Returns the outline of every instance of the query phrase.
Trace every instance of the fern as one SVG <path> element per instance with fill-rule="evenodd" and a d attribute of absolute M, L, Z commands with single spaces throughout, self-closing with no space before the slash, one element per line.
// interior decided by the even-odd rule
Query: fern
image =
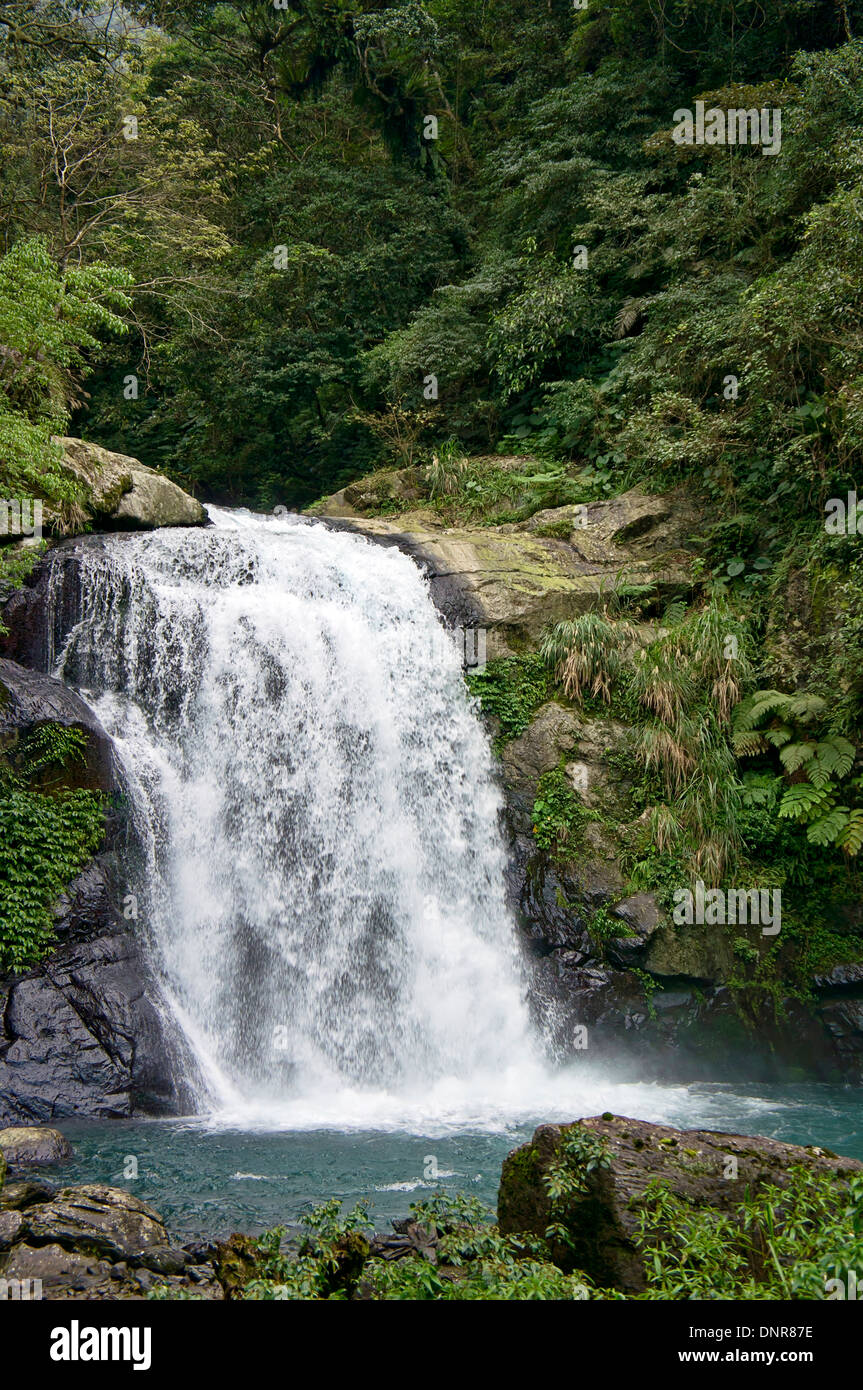
<path fill-rule="evenodd" d="M 810 694 L 801 694 L 791 697 L 785 697 L 785 703 L 783 711 L 788 717 L 803 722 L 808 722 L 825 712 L 827 702 L 821 697 Z"/>
<path fill-rule="evenodd" d="M 741 703 L 735 713 L 735 726 L 742 732 L 750 731 L 769 714 L 778 712 L 787 704 L 789 697 L 781 692 L 773 691 L 758 691 Z"/>
<path fill-rule="evenodd" d="M 805 763 L 816 757 L 818 745 L 814 743 L 793 742 L 787 744 L 780 750 L 780 760 L 788 773 L 794 773 Z"/>
<path fill-rule="evenodd" d="M 856 856 L 863 847 L 863 809 L 856 809 L 851 811 L 839 841 L 840 847 L 851 856 Z"/>
<path fill-rule="evenodd" d="M 840 779 L 844 777 L 851 771 L 856 755 L 856 749 L 850 741 L 840 736 L 833 736 L 829 739 L 820 741 L 817 746 L 817 756 L 819 767 L 828 774 Z"/>
<path fill-rule="evenodd" d="M 823 846 L 836 843 L 839 839 L 848 822 L 849 812 L 847 807 L 834 807 L 824 815 L 813 821 L 807 826 L 807 839 L 811 843 Z"/>
<path fill-rule="evenodd" d="M 763 735 L 755 731 L 749 732 L 739 732 L 734 735 L 733 746 L 735 753 L 738 757 L 749 757 L 758 755 L 767 751 L 768 745 Z"/>
<path fill-rule="evenodd" d="M 830 793 L 833 789 L 832 783 L 823 788 L 817 788 L 808 782 L 799 782 L 788 788 L 784 793 L 778 812 L 780 818 L 794 819 L 805 822 L 829 809 L 831 800 Z"/>

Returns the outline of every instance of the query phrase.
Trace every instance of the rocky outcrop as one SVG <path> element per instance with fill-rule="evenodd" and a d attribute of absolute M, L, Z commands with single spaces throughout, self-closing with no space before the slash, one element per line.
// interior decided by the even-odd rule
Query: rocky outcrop
<path fill-rule="evenodd" d="M 111 838 L 122 836 L 123 827 L 113 809 L 108 819 L 108 849 L 89 862 L 54 905 L 54 927 L 59 946 L 33 969 L 0 978 L 0 1122 L 37 1123 L 70 1116 L 87 1117 L 128 1116 L 136 1112 L 163 1113 L 186 1109 L 190 1099 L 174 1078 L 181 1068 L 182 1044 L 167 1017 L 135 922 L 123 916 L 124 886 L 118 880 Z M 119 790 L 112 742 L 87 704 L 58 680 L 0 659 L 0 754 L 12 755 L 19 740 L 46 723 L 81 730 L 86 740 L 81 758 L 68 760 L 62 770 L 62 789 L 51 783 L 49 791 L 82 787 L 108 797 Z M 57 779 L 55 766 L 44 775 Z M 37 775 L 33 789 L 42 789 Z"/>
<path fill-rule="evenodd" d="M 568 1239 L 553 1242 L 552 1258 L 565 1269 L 577 1269 L 588 1275 L 598 1286 L 636 1295 L 645 1289 L 645 1248 L 637 1237 L 641 1201 L 650 1183 L 663 1182 L 671 1193 L 693 1207 L 733 1215 L 746 1197 L 755 1196 L 768 1185 L 784 1187 L 790 1167 L 801 1165 L 816 1174 L 827 1174 L 838 1183 L 863 1170 L 863 1163 L 814 1148 L 806 1149 L 769 1139 L 698 1130 L 680 1131 L 664 1126 L 607 1114 L 583 1120 L 572 1126 L 546 1125 L 538 1127 L 530 1143 L 512 1152 L 503 1163 L 498 1200 L 498 1219 L 502 1234 L 528 1233 L 543 1237 L 552 1219 L 552 1207 L 545 1180 L 553 1163 L 561 1157 L 561 1140 L 573 1132 L 586 1142 L 572 1150 L 565 1160 L 580 1189 L 568 1200 L 563 1218 Z M 603 1161 L 588 1169 L 588 1165 L 601 1151 Z"/>
<path fill-rule="evenodd" d="M 137 938 L 123 922 L 104 934 L 65 943 L 27 974 L 0 980 L 0 1118 L 17 1122 L 80 1118 L 127 1117 L 135 1113 L 177 1113 L 189 1108 L 190 1098 L 177 1078 L 182 1072 L 182 1043 L 162 1010 L 158 989 Z"/>
<path fill-rule="evenodd" d="M 489 527 L 446 527 L 431 510 L 407 511 L 395 518 L 362 516 L 347 500 L 348 488 L 315 510 L 328 524 L 354 530 L 384 544 L 393 544 L 413 556 L 428 572 L 435 601 L 446 618 L 454 623 L 486 629 L 489 658 L 536 643 L 545 624 L 601 606 L 604 594 L 618 582 L 653 586 L 658 603 L 688 592 L 691 587 L 687 541 L 696 521 L 691 506 L 682 492 L 654 498 L 635 489 L 618 498 L 538 513 L 527 522 Z"/>
<path fill-rule="evenodd" d="M 151 529 L 159 527 L 201 525 L 207 520 L 201 504 L 164 476 L 131 457 L 109 451 L 95 444 L 71 437 L 62 437 L 57 441 L 63 449 L 65 467 L 83 486 L 85 508 L 89 519 L 98 529 Z"/>
<path fill-rule="evenodd" d="M 40 726 L 51 724 L 81 731 L 85 739 L 81 757 L 71 760 L 63 770 L 63 783 L 66 788 L 82 788 L 107 795 L 115 788 L 113 745 L 93 712 L 82 699 L 56 679 L 25 668 L 13 661 L 0 659 L 0 754 L 10 755 L 20 740 Z"/>
<path fill-rule="evenodd" d="M 806 1074 L 828 1081 L 863 1078 L 863 979 L 844 967 L 832 978 L 814 978 L 812 1003 L 801 1004 L 798 989 L 757 1019 L 758 1047 L 753 1047 L 754 1026 L 731 983 L 741 975 L 739 949 L 759 957 L 763 948 L 757 927 L 728 933 L 706 926 L 677 929 L 652 893 L 631 890 L 629 867 L 644 854 L 648 812 L 637 801 L 630 729 L 619 717 L 571 706 L 560 694 L 537 708 L 527 729 L 501 748 L 501 771 L 512 850 L 508 874 L 509 897 L 529 945 L 532 1011 L 563 1057 L 581 1048 L 605 1062 L 638 1056 L 639 1073 L 691 1079 L 797 1079 Z M 501 525 L 445 525 L 440 514 L 426 503 L 429 480 L 415 469 L 380 472 L 357 482 L 310 510 L 331 526 L 346 528 L 411 554 L 429 575 L 432 596 L 448 624 L 486 628 L 488 658 L 535 651 L 544 625 L 603 606 L 619 584 L 647 586 L 642 618 L 620 630 L 626 660 L 655 637 L 665 601 L 691 591 L 693 540 L 704 528 L 694 494 L 678 489 L 658 497 L 636 489 L 611 499 L 538 511 L 525 521 Z M 537 848 L 531 816 L 542 776 L 560 767 L 586 817 L 576 838 L 553 854 Z M 813 631 L 812 607 L 789 582 L 788 609 L 801 608 L 792 643 L 782 642 L 792 626 L 768 635 L 768 652 L 784 682 L 799 685 Z M 524 469 L 524 460 L 498 460 L 501 471 Z M 797 664 L 793 671 L 780 656 L 787 646 Z"/>

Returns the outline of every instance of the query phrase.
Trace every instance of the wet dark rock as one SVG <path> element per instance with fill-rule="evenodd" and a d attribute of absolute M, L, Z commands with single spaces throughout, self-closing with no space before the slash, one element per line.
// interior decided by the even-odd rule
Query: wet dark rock
<path fill-rule="evenodd" d="M 53 908 L 55 934 L 63 941 L 82 941 L 110 931 L 118 924 L 116 901 L 118 890 L 113 882 L 114 862 L 112 855 L 98 855 L 91 860 L 60 896 Z"/>
<path fill-rule="evenodd" d="M 10 660 L 0 658 L 0 750 L 11 753 L 21 738 L 47 722 L 80 731 L 86 738 L 82 759 L 70 759 L 63 771 L 63 786 L 69 788 L 81 788 L 110 795 L 115 785 L 115 768 L 112 742 L 94 714 L 82 699 L 56 679 L 25 668 Z M 47 777 L 55 775 L 49 771 Z"/>
<path fill-rule="evenodd" d="M 190 1108 L 191 1096 L 183 1083 L 174 1079 L 185 1074 L 188 1061 L 178 1029 L 168 1021 L 136 922 L 125 920 L 122 909 L 127 890 L 117 860 L 126 849 L 127 828 L 121 809 L 123 790 L 110 739 L 86 703 L 60 682 L 10 660 L 0 660 L 0 744 L 8 747 L 29 730 L 48 720 L 84 730 L 88 738 L 87 761 L 68 785 L 83 785 L 108 795 L 107 848 L 87 865 L 56 902 L 54 914 L 58 948 L 35 968 L 15 976 L 0 977 L 0 1122 L 37 1122 L 66 1117 L 123 1117 L 135 1113 L 176 1113 Z M 3 614 L 11 631 L 0 645 L 19 660 L 46 669 L 79 615 L 81 550 L 103 544 L 100 537 L 84 537 L 59 545 L 35 571 L 29 587 L 16 592 Z"/>
<path fill-rule="evenodd" d="M 167 1245 L 151 1247 L 140 1258 L 140 1264 L 145 1268 L 153 1272 L 163 1274 L 180 1274 L 186 1266 L 187 1260 L 186 1252 L 182 1249 Z"/>
<path fill-rule="evenodd" d="M 863 1070 L 863 998 L 840 998 L 824 1004 L 821 1009 L 821 1017 L 826 1030 L 832 1040 L 838 1056 L 845 1064 L 847 1073 Z"/>
<path fill-rule="evenodd" d="M 813 976 L 813 983 L 818 990 L 844 990 L 854 988 L 863 988 L 863 963 L 836 964 L 830 971 Z"/>
<path fill-rule="evenodd" d="M 606 958 L 622 969 L 642 965 L 646 951 L 652 937 L 662 924 L 663 915 L 653 893 L 643 892 L 634 895 L 618 903 L 612 910 L 612 915 L 622 921 L 627 931 L 626 935 L 609 940 L 606 945 Z"/>
<path fill-rule="evenodd" d="M 129 931 L 121 931 L 62 946 L 26 976 L 10 980 L 0 994 L 0 1118 L 14 1121 L 45 1120 L 76 1116 L 92 1118 L 125 1117 L 141 1109 L 149 1113 L 172 1113 L 185 1107 L 187 1098 L 174 1081 L 176 1053 L 158 1007 L 156 989 L 139 944 Z"/>

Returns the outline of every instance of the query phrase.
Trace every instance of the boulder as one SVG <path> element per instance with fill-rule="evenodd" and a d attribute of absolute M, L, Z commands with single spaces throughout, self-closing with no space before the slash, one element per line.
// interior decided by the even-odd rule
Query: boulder
<path fill-rule="evenodd" d="M 73 1155 L 72 1146 L 62 1133 L 51 1127 L 24 1126 L 8 1127 L 0 1130 L 0 1147 L 10 1171 L 61 1163 L 70 1159 Z"/>
<path fill-rule="evenodd" d="M 609 941 L 606 947 L 607 958 L 614 964 L 624 969 L 641 966 L 650 941 L 664 920 L 664 915 L 653 892 L 639 892 L 620 902 L 613 908 L 612 915 L 621 920 L 627 930 L 627 934 Z"/>
<path fill-rule="evenodd" d="M 60 1190 L 50 1202 L 27 1207 L 22 1214 L 24 1237 L 28 1244 L 35 1246 L 55 1244 L 69 1250 L 114 1261 L 138 1261 L 148 1250 L 170 1246 L 168 1235 L 159 1215 L 154 1209 L 127 1191 L 98 1184 Z"/>
<path fill-rule="evenodd" d="M 86 1298 L 111 1295 L 112 1291 L 111 1265 L 93 1256 L 68 1250 L 56 1243 L 37 1247 L 20 1243 L 15 1245 L 0 1271 L 0 1276 L 8 1281 L 38 1281 L 38 1297 L 52 1299 L 76 1297 Z"/>
<path fill-rule="evenodd" d="M 0 1251 L 8 1249 L 18 1240 L 23 1224 L 23 1219 L 19 1211 L 14 1209 L 0 1210 Z"/>
<path fill-rule="evenodd" d="M 30 1178 L 24 1180 L 9 1182 L 0 1191 L 0 1210 L 22 1210 L 27 1206 L 37 1202 L 44 1202 L 49 1200 L 55 1195 L 55 1189 L 52 1184 L 41 1179 L 37 1180 Z"/>
<path fill-rule="evenodd" d="M 726 1213 L 736 1210 L 747 1195 L 754 1195 L 766 1185 L 784 1186 L 789 1167 L 801 1164 L 818 1173 L 828 1173 L 838 1181 L 863 1170 L 863 1162 L 768 1139 L 712 1131 L 684 1130 L 608 1114 L 579 1121 L 574 1126 L 540 1125 L 529 1143 L 512 1152 L 504 1161 L 498 1198 L 498 1219 L 502 1234 L 528 1233 L 543 1236 L 552 1214 L 544 1179 L 559 1152 L 562 1137 L 577 1128 L 587 1140 L 582 1168 L 582 1191 L 570 1198 L 564 1217 L 569 1242 L 555 1242 L 552 1257 L 566 1269 L 579 1269 L 599 1285 L 635 1295 L 646 1288 L 644 1254 L 636 1241 L 640 1201 L 649 1183 L 657 1179 L 667 1183 L 672 1193 L 698 1207 Z M 586 1170 L 587 1146 L 600 1143 L 608 1166 Z M 578 1157 L 569 1160 L 575 1172 L 580 1168 Z"/>
<path fill-rule="evenodd" d="M 200 525 L 206 523 L 206 514 L 202 505 L 167 478 L 132 457 L 112 452 L 92 443 L 69 437 L 61 437 L 58 441 L 63 450 L 65 467 L 84 485 L 85 507 L 91 520 L 101 529 L 152 529 L 158 527 Z"/>

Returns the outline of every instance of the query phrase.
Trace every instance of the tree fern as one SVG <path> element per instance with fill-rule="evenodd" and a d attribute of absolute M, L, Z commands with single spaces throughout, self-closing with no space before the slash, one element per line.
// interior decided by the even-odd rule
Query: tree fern
<path fill-rule="evenodd" d="M 811 743 L 792 742 L 783 747 L 780 752 L 780 760 L 788 773 L 792 773 L 815 757 L 818 750 L 818 744 Z"/>
<path fill-rule="evenodd" d="M 785 693 L 774 691 L 757 691 L 742 702 L 735 712 L 735 728 L 743 732 L 754 729 L 766 716 L 783 710 L 789 699 Z"/>

